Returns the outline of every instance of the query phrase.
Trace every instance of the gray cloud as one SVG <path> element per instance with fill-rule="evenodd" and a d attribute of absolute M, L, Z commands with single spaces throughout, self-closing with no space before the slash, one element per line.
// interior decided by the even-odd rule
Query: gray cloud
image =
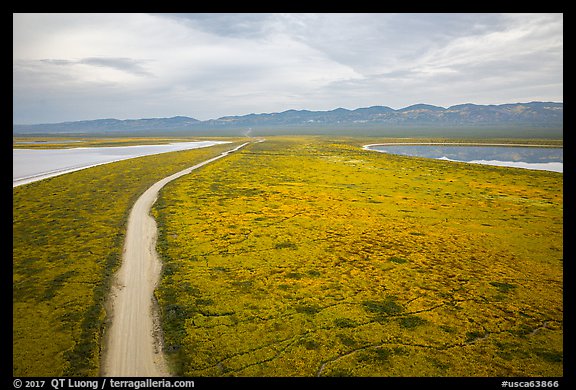
<path fill-rule="evenodd" d="M 148 61 L 142 60 L 138 60 L 130 58 L 116 57 L 91 57 L 78 60 L 54 59 L 42 59 L 41 62 L 49 64 L 60 65 L 75 65 L 79 64 L 90 65 L 100 67 L 106 67 L 117 70 L 140 76 L 151 76 L 151 73 L 147 71 L 143 65 Z"/>
<path fill-rule="evenodd" d="M 254 13 L 199 13 L 181 13 L 177 14 L 158 14 L 161 16 L 166 17 L 190 27 L 211 33 L 220 36 L 238 38 L 254 38 L 264 36 L 267 30 L 267 26 L 274 18 L 273 14 Z"/>
<path fill-rule="evenodd" d="M 144 69 L 146 68 L 142 65 L 148 61 L 142 60 L 137 60 L 129 58 L 119 58 L 91 57 L 80 60 L 80 63 L 85 64 L 96 66 L 107 67 L 137 75 L 147 76 L 152 75 Z"/>
<path fill-rule="evenodd" d="M 447 106 L 461 103 L 494 104 L 520 101 L 563 100 L 563 14 L 150 14 L 15 14 L 13 39 L 14 123 L 31 123 L 114 117 L 121 119 L 132 117 L 187 115 L 203 119 L 254 112 L 268 112 L 307 108 L 316 110 L 381 105 L 399 108 L 416 102 Z"/>
<path fill-rule="evenodd" d="M 78 61 L 74 61 L 61 59 L 41 59 L 40 62 L 57 65 L 70 65 L 78 63 Z"/>

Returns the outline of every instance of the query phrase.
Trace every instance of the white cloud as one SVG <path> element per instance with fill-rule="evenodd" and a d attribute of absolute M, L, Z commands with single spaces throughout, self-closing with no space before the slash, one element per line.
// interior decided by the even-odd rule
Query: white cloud
<path fill-rule="evenodd" d="M 526 100 L 562 100 L 563 15 L 435 14 L 231 14 L 154 15 L 144 14 L 14 14 L 13 34 L 14 84 L 14 122 L 23 123 L 115 117 L 119 118 L 185 115 L 206 119 L 235 114 L 280 111 L 292 108 L 331 109 L 340 106 L 351 108 L 379 104 L 397 108 L 419 102 L 447 105 L 465 102 L 492 103 Z"/>

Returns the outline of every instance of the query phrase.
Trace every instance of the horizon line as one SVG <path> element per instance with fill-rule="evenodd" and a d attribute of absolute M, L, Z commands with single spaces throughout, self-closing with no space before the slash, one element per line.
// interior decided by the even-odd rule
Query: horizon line
<path fill-rule="evenodd" d="M 205 122 L 213 120 L 218 120 L 223 118 L 238 117 L 250 115 L 260 115 L 284 113 L 290 111 L 326 112 L 329 112 L 338 110 L 355 111 L 361 109 L 379 107 L 389 108 L 394 111 L 400 111 L 415 106 L 430 106 L 440 108 L 446 110 L 458 106 L 470 105 L 481 106 L 499 106 L 520 104 L 543 103 L 563 104 L 563 101 L 531 101 L 529 102 L 520 102 L 496 104 L 488 104 L 464 103 L 455 104 L 448 107 L 425 103 L 417 103 L 395 109 L 389 106 L 383 105 L 379 105 L 365 106 L 349 109 L 342 107 L 338 107 L 328 110 L 319 110 L 297 109 L 292 108 L 282 111 L 253 113 L 230 115 L 226 115 L 216 118 L 212 118 L 204 120 L 197 119 L 186 115 L 176 115 L 168 117 L 160 117 L 132 118 L 120 119 L 108 117 L 109 118 L 84 119 L 55 122 L 31 123 L 13 123 L 13 126 L 24 126 L 45 125 L 62 124 L 80 122 L 101 121 L 105 120 L 128 121 L 148 120 L 159 119 L 188 118 L 200 122 Z"/>

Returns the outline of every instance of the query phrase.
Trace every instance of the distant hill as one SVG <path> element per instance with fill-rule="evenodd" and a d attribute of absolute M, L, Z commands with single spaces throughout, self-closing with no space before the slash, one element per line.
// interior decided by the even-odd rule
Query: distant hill
<path fill-rule="evenodd" d="M 397 110 L 384 106 L 377 106 L 354 109 L 338 108 L 328 111 L 290 110 L 277 113 L 266 113 L 224 117 L 203 121 L 183 116 L 168 118 L 136 119 L 130 120 L 105 119 L 49 124 L 23 125 L 13 125 L 13 135 L 48 134 L 161 134 L 222 135 L 262 134 L 315 133 L 339 133 L 377 135 L 403 135 L 412 136 L 416 133 L 430 135 L 425 129 L 445 130 L 451 134 L 458 130 L 477 129 L 494 130 L 503 129 L 520 131 L 522 129 L 553 129 L 554 136 L 562 136 L 563 122 L 563 103 L 545 102 L 531 102 L 496 105 L 461 104 L 446 108 L 425 104 L 416 104 Z"/>
<path fill-rule="evenodd" d="M 102 119 L 69 122 L 46 124 L 22 125 L 13 125 L 13 134 L 29 134 L 38 133 L 42 134 L 71 133 L 80 133 L 84 134 L 97 133 L 119 133 L 142 132 L 167 131 L 182 128 L 188 128 L 193 124 L 200 122 L 199 120 L 193 118 L 182 116 L 175 116 L 177 117 L 165 118 L 131 119 L 132 120 Z"/>

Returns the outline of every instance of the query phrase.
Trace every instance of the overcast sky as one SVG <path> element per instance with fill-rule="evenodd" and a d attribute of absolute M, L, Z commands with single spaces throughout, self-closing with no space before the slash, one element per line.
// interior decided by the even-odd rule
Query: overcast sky
<path fill-rule="evenodd" d="M 382 104 L 396 109 L 417 103 L 425 103 L 447 107 L 461 103 L 494 104 L 537 101 L 563 102 L 563 14 L 13 14 L 13 122 L 19 124 L 44 123 L 106 118 L 129 119 L 184 115 L 204 120 L 230 115 L 284 111 L 290 109 L 329 110 L 340 107 L 351 109 Z"/>

